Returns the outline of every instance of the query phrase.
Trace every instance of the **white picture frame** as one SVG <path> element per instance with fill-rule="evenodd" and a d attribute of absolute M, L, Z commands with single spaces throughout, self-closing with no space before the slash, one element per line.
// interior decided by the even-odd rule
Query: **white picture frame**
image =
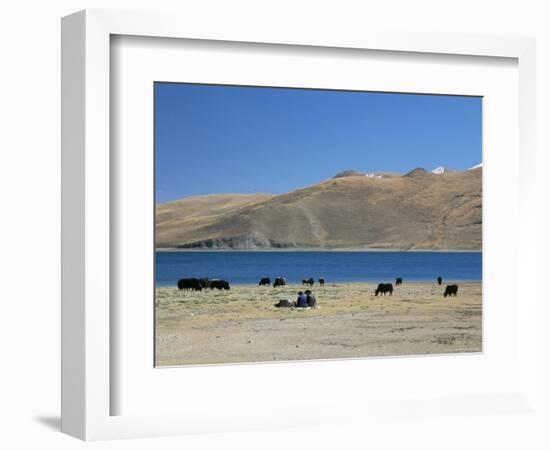
<path fill-rule="evenodd" d="M 453 410 L 453 415 L 488 414 L 499 412 L 503 405 L 519 414 L 536 409 L 536 287 L 529 282 L 529 274 L 534 272 L 536 245 L 533 185 L 530 175 L 536 166 L 535 153 L 535 44 L 532 39 L 431 33 L 424 34 L 377 30 L 362 31 L 338 29 L 317 35 L 295 30 L 282 30 L 265 23 L 252 23 L 236 28 L 228 23 L 200 23 L 186 17 L 151 14 L 88 10 L 64 18 L 62 24 L 62 108 L 62 173 L 62 431 L 85 440 L 255 429 L 292 425 L 296 413 L 309 418 L 304 425 L 373 418 L 379 415 L 390 417 L 391 402 L 407 400 L 406 409 L 412 416 L 430 405 L 437 405 L 443 415 Z M 112 319 L 118 315 L 111 302 L 115 282 L 111 279 L 112 249 L 112 187 L 120 182 L 112 169 L 110 149 L 113 144 L 109 111 L 113 101 L 111 89 L 111 39 L 112 35 L 200 40 L 204 43 L 229 42 L 297 46 L 305 52 L 309 49 L 328 48 L 335 52 L 352 49 L 404 53 L 425 57 L 436 54 L 508 58 L 516 60 L 519 86 L 518 112 L 519 157 L 517 183 L 513 185 L 520 220 L 517 224 L 517 279 L 514 286 L 522 286 L 525 301 L 517 304 L 517 376 L 513 381 L 514 388 L 489 393 L 479 392 L 462 397 L 421 394 L 418 399 L 401 389 L 395 398 L 336 402 L 312 404 L 308 399 L 301 405 L 277 405 L 261 408 L 236 412 L 236 405 L 229 403 L 217 406 L 215 413 L 199 409 L 165 412 L 143 410 L 130 413 L 118 412 L 113 400 L 122 387 L 111 371 L 124 347 L 113 348 L 118 324 Z M 241 368 L 263 375 L 285 369 L 274 365 L 257 365 Z M 314 370 L 316 365 L 301 365 L 300 370 Z M 383 370 L 390 371 L 395 363 L 390 361 Z M 512 290 L 508 295 L 515 300 L 519 292 Z M 412 357 L 409 364 L 419 364 Z"/>

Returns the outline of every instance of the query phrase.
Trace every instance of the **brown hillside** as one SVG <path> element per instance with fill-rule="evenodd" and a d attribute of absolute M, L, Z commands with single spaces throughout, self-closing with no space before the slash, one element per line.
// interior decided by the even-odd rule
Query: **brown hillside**
<path fill-rule="evenodd" d="M 205 248 L 367 248 L 405 249 L 449 249 L 480 250 L 482 229 L 481 187 L 482 168 L 463 172 L 437 174 L 416 170 L 407 176 L 384 178 L 371 178 L 363 176 L 340 177 L 282 195 L 229 195 L 194 197 L 157 206 L 157 246 L 162 247 Z"/>

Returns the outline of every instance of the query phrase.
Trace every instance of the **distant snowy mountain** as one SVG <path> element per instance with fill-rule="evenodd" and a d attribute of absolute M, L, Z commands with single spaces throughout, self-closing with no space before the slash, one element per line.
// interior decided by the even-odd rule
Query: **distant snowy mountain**
<path fill-rule="evenodd" d="M 456 172 L 458 171 L 456 170 L 441 166 L 434 168 L 431 172 L 431 173 L 436 174 L 440 174 Z M 465 170 L 472 170 L 483 167 L 482 163 L 479 164 L 474 166 L 467 169 Z"/>
<path fill-rule="evenodd" d="M 455 170 L 441 166 L 432 170 L 431 173 L 436 174 L 441 174 L 446 173 L 455 172 Z"/>

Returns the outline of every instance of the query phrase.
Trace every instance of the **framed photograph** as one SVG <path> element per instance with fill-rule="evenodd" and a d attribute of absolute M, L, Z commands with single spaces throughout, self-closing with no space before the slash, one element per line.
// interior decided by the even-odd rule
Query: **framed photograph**
<path fill-rule="evenodd" d="M 536 287 L 528 281 L 534 267 L 535 213 L 530 174 L 536 164 L 533 131 L 535 121 L 534 42 L 523 38 L 346 30 L 342 28 L 319 35 L 256 23 L 236 28 L 228 24 L 205 24 L 184 18 L 150 14 L 85 11 L 63 18 L 63 176 L 62 431 L 87 440 L 294 426 L 298 414 L 303 426 L 427 415 L 436 403 L 438 414 L 460 416 L 498 413 L 503 408 L 520 414 L 532 410 L 536 396 Z"/>
<path fill-rule="evenodd" d="M 168 366 L 478 352 L 482 352 L 482 97 L 466 96 L 156 82 L 155 87 L 155 248 L 156 252 L 155 319 L 155 366 Z"/>

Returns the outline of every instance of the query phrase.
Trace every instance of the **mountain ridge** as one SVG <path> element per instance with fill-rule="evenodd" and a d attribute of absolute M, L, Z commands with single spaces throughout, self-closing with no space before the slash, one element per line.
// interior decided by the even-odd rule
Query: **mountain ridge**
<path fill-rule="evenodd" d="M 164 204 L 157 205 L 156 226 L 156 243 L 159 248 L 236 249 L 306 249 L 319 248 L 332 249 L 445 250 L 480 250 L 482 222 L 481 187 L 482 168 L 437 174 L 418 168 L 405 175 L 382 178 L 353 175 L 334 178 L 280 195 L 266 194 L 225 194 L 187 198 Z"/>

